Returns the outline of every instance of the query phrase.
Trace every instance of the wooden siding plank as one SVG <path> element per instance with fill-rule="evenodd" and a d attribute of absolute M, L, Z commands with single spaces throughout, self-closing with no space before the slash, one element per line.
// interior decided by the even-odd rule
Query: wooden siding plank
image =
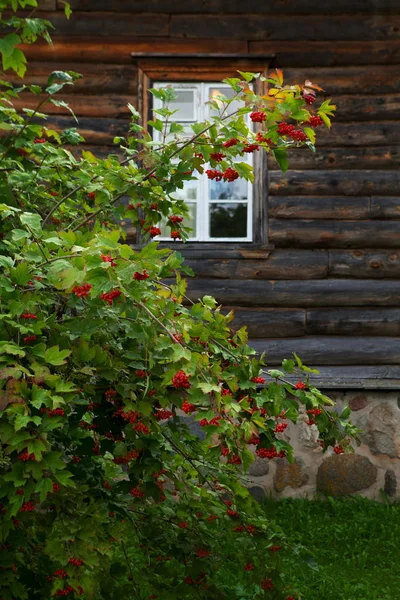
<path fill-rule="evenodd" d="M 347 195 L 351 196 L 378 195 L 394 195 L 400 190 L 400 174 L 399 170 L 381 171 L 377 170 L 347 171 L 336 170 L 322 171 L 310 171 L 306 172 L 291 170 L 285 173 L 275 172 L 270 172 L 270 184 L 269 189 L 271 195 L 330 195 Z"/>
<path fill-rule="evenodd" d="M 400 278 L 400 251 L 395 249 L 391 250 L 360 250 L 351 251 L 347 250 L 329 250 L 329 276 L 336 277 L 367 278 L 375 278 L 379 279 L 390 278 Z"/>
<path fill-rule="evenodd" d="M 360 14 L 355 18 L 345 15 L 335 16 L 329 15 L 329 26 L 327 26 L 327 16 L 312 13 L 306 16 L 300 15 L 263 15 L 255 14 L 233 15 L 204 15 L 199 19 L 197 15 L 171 15 L 170 30 L 172 36 L 194 38 L 215 37 L 235 39 L 265 39 L 277 41 L 284 40 L 385 40 L 398 39 L 398 33 L 400 26 L 400 17 L 396 15 L 368 15 Z"/>
<path fill-rule="evenodd" d="M 116 118 L 128 118 L 131 114 L 127 106 L 128 102 L 137 106 L 137 100 L 136 96 L 130 95 L 92 95 L 74 94 L 68 96 L 68 103 L 70 107 L 74 112 L 76 116 Z M 34 96 L 30 94 L 21 93 L 18 99 L 13 100 L 14 107 L 18 110 L 25 108 L 35 108 L 41 100 L 45 99 L 45 95 Z M 71 114 L 65 108 L 59 107 L 48 102 L 43 108 L 46 114 L 67 115 Z"/>
<path fill-rule="evenodd" d="M 60 35 L 67 35 L 71 37 L 90 36 L 102 37 L 109 36 L 123 36 L 128 37 L 139 36 L 147 36 L 160 37 L 169 35 L 169 18 L 167 14 L 155 14 L 143 13 L 139 14 L 119 13 L 115 13 L 111 19 L 109 13 L 103 12 L 77 12 L 72 16 L 70 20 L 66 19 L 62 11 L 41 13 L 41 18 L 48 18 L 54 26 L 55 30 L 51 36 L 55 38 Z M 381 23 L 384 30 L 385 24 Z"/>
<path fill-rule="evenodd" d="M 328 267 L 328 259 L 327 252 L 321 251 L 279 250 L 273 250 L 266 259 L 249 260 L 223 259 L 219 258 L 186 260 L 185 264 L 193 269 L 197 278 L 242 279 L 314 279 L 327 277 Z"/>
<path fill-rule="evenodd" d="M 156 13 L 160 12 L 172 14 L 193 13 L 201 14 L 208 13 L 214 14 L 219 13 L 299 14 L 307 15 L 311 12 L 309 0 L 296 0 L 295 4 L 280 0 L 269 0 L 266 4 L 256 0 L 215 0 L 187 0 L 180 2 L 173 0 L 111 0 L 95 0 L 69 0 L 74 11 L 98 11 L 131 12 L 135 13 L 146 12 Z M 400 0 L 354 0 L 350 2 L 346 0 L 319 0 L 314 9 L 313 13 L 326 14 L 350 14 L 363 13 L 400 14 Z M 57 0 L 58 9 L 63 9 L 63 0 Z"/>
<path fill-rule="evenodd" d="M 287 83 L 297 83 L 304 80 L 305 78 L 309 78 L 317 83 L 324 89 L 326 94 L 330 97 L 342 94 L 360 94 L 363 99 L 366 95 L 389 94 L 395 93 L 400 91 L 400 71 L 397 65 L 374 66 L 364 65 L 360 66 L 338 67 L 333 66 L 328 68 L 322 67 L 311 67 L 311 62 L 309 67 L 303 68 L 285 68 L 284 73 Z M 387 41 L 387 47 L 391 48 L 391 42 Z"/>
<path fill-rule="evenodd" d="M 134 36 L 128 40 L 110 37 L 105 39 L 97 37 L 83 36 L 79 38 L 79 43 L 67 36 L 58 36 L 53 38 L 53 44 L 49 45 L 40 41 L 32 45 L 21 46 L 26 54 L 29 61 L 49 61 L 90 63 L 132 64 L 132 52 L 150 53 L 155 52 L 162 52 L 166 55 L 176 53 L 203 54 L 205 53 L 247 54 L 247 42 L 236 40 L 205 39 L 199 40 L 187 40 L 183 38 L 171 38 L 167 37 L 151 38 L 138 38 Z"/>
<path fill-rule="evenodd" d="M 356 147 L 360 146 L 364 147 L 371 146 L 382 146 L 386 147 L 398 145 L 400 133 L 400 123 L 396 121 L 383 121 L 379 122 L 335 123 L 330 131 L 321 129 L 317 141 L 317 150 L 321 147 L 326 147 L 330 148 L 340 146 Z"/>
<path fill-rule="evenodd" d="M 394 197 L 371 197 L 371 218 L 383 218 L 400 219 L 400 195 Z M 398 193 L 400 194 L 400 188 Z M 400 246 L 400 239 L 399 244 Z"/>
<path fill-rule="evenodd" d="M 255 338 L 261 338 L 270 337 L 274 338 L 287 337 L 295 337 L 304 336 L 306 329 L 306 315 L 305 310 L 297 309 L 282 309 L 278 308 L 266 309 L 246 309 L 233 307 L 235 317 L 230 325 L 235 329 L 246 326 L 250 337 Z M 224 313 L 231 309 L 227 307 L 224 307 Z"/>
<path fill-rule="evenodd" d="M 388 94 L 368 95 L 367 100 L 364 95 L 350 94 L 346 95 L 336 95 L 334 100 L 337 107 L 335 118 L 338 121 L 359 121 L 382 120 L 398 120 L 400 117 L 400 94 Z M 333 92 L 329 91 L 330 95 Z"/>
<path fill-rule="evenodd" d="M 272 219 L 268 222 L 270 227 L 269 236 L 269 241 L 281 247 L 326 248 L 398 248 L 400 237 L 400 221 L 345 221 L 323 220 L 300 220 Z"/>
<path fill-rule="evenodd" d="M 268 213 L 270 218 L 291 219 L 364 219 L 369 217 L 369 207 L 370 201 L 369 197 L 354 197 L 334 196 L 330 197 L 322 196 L 270 196 Z"/>
<path fill-rule="evenodd" d="M 280 41 L 278 46 L 274 41 L 249 41 L 249 52 L 257 54 L 276 54 L 280 65 L 286 71 L 286 67 L 305 67 L 308 71 L 312 67 L 330 67 L 362 65 L 368 65 L 371 69 L 371 65 L 397 65 L 400 61 L 400 42 L 392 39 L 390 44 L 384 41 L 337 41 L 333 44 L 326 41 Z"/>
<path fill-rule="evenodd" d="M 372 389 L 376 390 L 389 389 L 396 390 L 400 389 L 400 366 L 388 365 L 381 365 L 377 366 L 365 365 L 359 366 L 353 365 L 329 366 L 313 365 L 313 367 L 319 371 L 319 374 L 310 374 L 310 382 L 320 389 L 336 390 L 341 389 L 346 391 L 360 389 Z M 286 378 L 294 383 L 298 382 L 298 376 L 287 375 Z"/>
<path fill-rule="evenodd" d="M 400 308 L 372 309 L 367 308 L 347 309 L 336 309 L 311 309 L 307 311 L 307 324 L 306 331 L 308 335 L 316 335 L 385 336 L 393 337 L 400 336 Z"/>
<path fill-rule="evenodd" d="M 188 279 L 188 296 L 195 301 L 206 294 L 214 296 L 221 305 L 238 306 L 273 306 L 298 308 L 303 307 L 356 306 L 393 306 L 398 307 L 400 303 L 400 280 L 346 279 L 318 279 L 305 281 L 283 280 L 262 281 L 258 280 L 220 280 Z"/>
<path fill-rule="evenodd" d="M 77 124 L 75 120 L 71 117 L 67 117 L 55 115 L 50 115 L 46 124 L 49 128 L 53 128 L 57 130 L 62 130 L 71 127 L 77 127 L 78 131 L 84 138 L 89 145 L 104 145 L 113 146 L 113 138 L 116 136 L 127 136 L 129 128 L 129 120 L 121 119 L 94 118 L 80 117 Z"/>
<path fill-rule="evenodd" d="M 50 11 L 57 10 L 57 0 L 39 0 L 38 5 L 38 6 L 35 12 Z"/>
<path fill-rule="evenodd" d="M 252 340 L 248 344 L 260 353 L 265 352 L 267 365 L 279 365 L 284 358 L 290 358 L 295 351 L 304 363 L 311 366 L 315 364 L 324 365 L 393 365 L 400 363 L 400 338 L 362 336 L 358 337 L 324 336 L 307 336 L 303 338 Z"/>
<path fill-rule="evenodd" d="M 289 155 L 289 168 L 297 170 L 328 169 L 367 169 L 365 170 L 376 169 L 380 170 L 389 169 L 397 169 L 400 165 L 400 145 L 396 146 L 369 146 L 326 148 L 318 147 L 317 152 L 314 153 L 304 148 L 292 149 Z M 272 154 L 268 154 L 268 168 L 271 170 L 280 170 Z"/>

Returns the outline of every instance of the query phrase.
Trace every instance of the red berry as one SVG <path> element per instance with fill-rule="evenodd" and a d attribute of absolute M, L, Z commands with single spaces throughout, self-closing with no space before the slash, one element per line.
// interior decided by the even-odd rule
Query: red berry
<path fill-rule="evenodd" d="M 334 447 L 333 450 L 335 454 L 339 455 L 344 453 L 344 450 L 342 446 L 340 445 L 338 445 Z"/>
<path fill-rule="evenodd" d="M 179 231 L 175 230 L 171 232 L 170 237 L 175 240 L 180 239 L 181 239 L 181 235 Z"/>
<path fill-rule="evenodd" d="M 37 318 L 37 316 L 35 314 L 31 313 L 24 313 L 20 315 L 20 318 L 25 319 L 29 319 L 36 320 Z"/>
<path fill-rule="evenodd" d="M 250 118 L 252 121 L 253 122 L 257 122 L 261 123 L 266 120 L 266 114 L 263 112 L 259 111 L 255 111 L 251 113 L 250 114 Z"/>
<path fill-rule="evenodd" d="M 71 292 L 77 294 L 75 295 L 79 298 L 84 297 L 88 297 L 90 291 L 93 285 L 89 284 L 82 284 L 84 285 L 77 286 L 77 285 L 72 288 Z"/>
<path fill-rule="evenodd" d="M 210 158 L 216 161 L 217 162 L 219 162 L 223 160 L 223 157 L 224 159 L 226 155 L 222 153 L 218 152 L 216 152 L 210 154 Z"/>
<path fill-rule="evenodd" d="M 189 401 L 184 401 L 181 408 L 183 412 L 184 412 L 187 414 L 191 414 L 191 413 L 196 411 L 196 407 L 195 405 L 188 402 Z"/>
<path fill-rule="evenodd" d="M 254 377 L 250 380 L 253 382 L 259 384 L 264 384 L 265 382 L 265 378 L 261 377 Z"/>
<path fill-rule="evenodd" d="M 113 300 L 118 297 L 123 293 L 119 290 L 113 290 L 109 292 L 105 292 L 100 295 L 100 299 L 104 300 L 106 302 L 110 305 L 114 304 L 113 303 Z"/>
<path fill-rule="evenodd" d="M 246 564 L 245 563 L 244 569 L 246 572 L 253 571 L 255 568 L 254 564 L 250 562 Z"/>
<path fill-rule="evenodd" d="M 274 585 L 271 578 L 267 579 L 266 578 L 261 581 L 261 589 L 267 589 L 272 590 L 274 589 Z"/>
<path fill-rule="evenodd" d="M 173 376 L 172 381 L 172 386 L 176 388 L 177 389 L 187 389 L 191 387 L 188 377 L 185 372 L 181 370 L 182 371 L 179 371 Z"/>
<path fill-rule="evenodd" d="M 294 389 L 304 390 L 308 387 L 307 386 L 304 382 L 300 381 L 296 383 L 294 387 L 296 388 Z"/>
<path fill-rule="evenodd" d="M 239 140 L 235 138 L 230 138 L 232 139 L 225 141 L 223 144 L 222 143 L 223 147 L 228 148 L 238 144 L 239 142 Z"/>
<path fill-rule="evenodd" d="M 37 338 L 37 336 L 35 335 L 30 335 L 23 338 L 24 343 L 29 343 L 36 340 Z"/>
<path fill-rule="evenodd" d="M 146 269 L 143 269 L 142 273 L 136 271 L 133 276 L 133 279 L 139 281 L 144 280 L 150 277 L 151 276 L 147 273 Z"/>
<path fill-rule="evenodd" d="M 151 237 L 155 237 L 161 234 L 161 232 L 160 228 L 153 226 L 155 227 L 151 227 L 149 231 Z"/>
<path fill-rule="evenodd" d="M 223 174 L 223 178 L 225 181 L 232 182 L 239 178 L 239 173 L 234 169 L 229 167 Z"/>

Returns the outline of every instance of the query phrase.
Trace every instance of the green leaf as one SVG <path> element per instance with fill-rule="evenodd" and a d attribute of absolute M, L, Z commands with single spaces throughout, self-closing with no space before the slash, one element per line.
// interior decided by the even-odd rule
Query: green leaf
<path fill-rule="evenodd" d="M 5 354 L 10 354 L 15 356 L 24 357 L 26 354 L 21 348 L 14 343 L 5 341 L 0 341 L 0 354 L 7 353 Z"/>
<path fill-rule="evenodd" d="M 287 171 L 289 165 L 287 157 L 287 152 L 285 148 L 276 148 L 272 150 L 275 159 L 282 171 L 285 172 Z"/>
<path fill-rule="evenodd" d="M 58 345 L 47 349 L 44 354 L 44 358 L 46 363 L 56 366 L 59 366 L 66 363 L 66 358 L 71 354 L 71 350 L 60 350 Z"/>
<path fill-rule="evenodd" d="M 304 131 L 313 144 L 314 144 L 316 139 L 316 135 L 315 131 L 312 128 L 308 127 L 304 127 Z"/>
<path fill-rule="evenodd" d="M 31 230 L 36 237 L 40 237 L 42 231 L 41 226 L 41 216 L 36 213 L 32 213 L 26 212 L 20 214 L 19 217 L 22 224 L 26 225 L 29 230 Z"/>
<path fill-rule="evenodd" d="M 14 261 L 11 257 L 2 255 L 0 255 L 0 266 L 7 267 L 11 267 L 14 265 Z"/>
<path fill-rule="evenodd" d="M 204 382 L 197 384 L 197 387 L 201 389 L 202 392 L 206 394 L 209 393 L 213 391 L 218 392 L 222 391 L 221 390 L 220 386 L 214 384 L 208 383 L 202 383 Z"/>

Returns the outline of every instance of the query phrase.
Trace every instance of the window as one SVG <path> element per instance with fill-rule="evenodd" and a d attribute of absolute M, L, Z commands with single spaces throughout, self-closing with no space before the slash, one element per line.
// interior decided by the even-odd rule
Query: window
<path fill-rule="evenodd" d="M 205 173 L 198 176 L 198 181 L 188 181 L 182 190 L 178 190 L 176 197 L 185 201 L 189 208 L 191 217 L 185 224 L 192 229 L 189 241 L 238 241 L 247 242 L 252 241 L 253 232 L 252 213 L 252 184 L 241 178 L 231 183 L 221 181 L 209 180 Z M 190 126 L 193 122 L 203 122 L 217 112 L 206 103 L 211 99 L 216 100 L 223 96 L 230 98 L 234 97 L 234 91 L 227 85 L 209 82 L 193 83 L 185 83 L 155 82 L 155 87 L 161 87 L 172 86 L 176 93 L 176 99 L 168 105 L 171 110 L 177 111 L 171 119 L 180 123 L 187 131 L 188 137 L 194 134 Z M 162 135 L 159 131 L 153 130 L 153 138 L 157 141 L 161 141 Z M 233 112 L 240 107 L 239 103 L 232 103 L 229 107 L 229 112 Z M 163 108 L 160 100 L 154 99 L 154 109 Z M 247 162 L 252 163 L 252 154 L 247 156 Z M 165 230 L 165 237 L 169 238 L 168 232 Z"/>
<path fill-rule="evenodd" d="M 229 256 L 250 256 L 255 251 L 260 258 L 264 249 L 270 249 L 267 238 L 267 162 L 265 153 L 256 152 L 247 159 L 253 162 L 255 181 L 251 185 L 244 180 L 228 183 L 211 181 L 205 176 L 200 176 L 199 181 L 189 181 L 184 189 L 178 191 L 179 197 L 184 198 L 190 208 L 191 218 L 187 224 L 192 230 L 190 241 L 183 244 L 175 241 L 174 246 L 184 253 L 193 256 Z M 190 122 L 206 120 L 210 115 L 210 108 L 206 103 L 210 97 L 222 93 L 227 96 L 231 89 L 220 82 L 227 77 L 236 77 L 238 71 L 261 72 L 265 77 L 270 67 L 269 57 L 252 55 L 235 56 L 223 55 L 173 55 L 132 53 L 132 57 L 138 68 L 138 107 L 145 123 L 152 118 L 153 108 L 159 107 L 148 90 L 152 87 L 172 85 L 177 93 L 177 100 L 171 108 L 177 109 L 176 120 L 189 128 Z M 258 80 L 255 84 L 255 91 L 259 94 L 266 93 L 265 83 Z M 152 132 L 156 140 L 158 133 Z"/>

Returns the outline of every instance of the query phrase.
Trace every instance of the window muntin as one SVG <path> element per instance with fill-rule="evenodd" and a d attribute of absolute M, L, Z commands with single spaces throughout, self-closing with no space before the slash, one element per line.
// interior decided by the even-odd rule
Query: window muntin
<path fill-rule="evenodd" d="M 205 174 L 198 174 L 198 180 L 185 182 L 183 189 L 177 191 L 172 197 L 183 199 L 188 206 L 192 218 L 185 220 L 185 225 L 192 229 L 188 241 L 226 242 L 251 242 L 253 238 L 253 227 L 252 184 L 241 178 L 231 183 L 222 181 L 209 180 Z M 170 103 L 169 109 L 178 111 L 172 119 L 187 127 L 188 136 L 192 136 L 191 123 L 208 120 L 216 111 L 206 103 L 211 99 L 218 100 L 218 96 L 222 94 L 229 98 L 234 95 L 232 88 L 225 84 L 207 83 L 177 83 L 164 82 L 156 83 L 154 87 L 161 87 L 172 86 L 177 94 L 176 100 Z M 158 240 L 169 239 L 168 232 L 164 222 L 160 226 L 162 233 Z M 154 129 L 152 138 L 156 141 L 161 141 L 162 134 Z M 229 107 L 229 112 L 233 112 L 240 107 L 240 103 L 233 102 Z M 251 154 L 240 158 L 241 162 L 247 161 L 252 165 L 252 157 Z M 162 108 L 162 101 L 154 98 L 154 109 Z"/>

